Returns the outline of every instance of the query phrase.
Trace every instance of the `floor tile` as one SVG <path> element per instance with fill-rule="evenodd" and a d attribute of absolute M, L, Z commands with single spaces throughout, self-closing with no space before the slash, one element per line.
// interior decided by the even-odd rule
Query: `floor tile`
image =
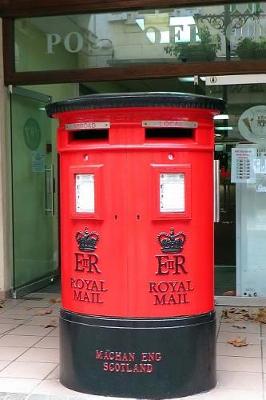
<path fill-rule="evenodd" d="M 1 371 L 12 361 L 7 360 L 5 361 L 0 361 L 0 371 Z M 0 390 L 1 392 L 1 387 Z"/>
<path fill-rule="evenodd" d="M 19 300 L 10 299 L 6 300 L 2 308 L 0 308 L 1 313 L 2 312 L 6 312 L 5 311 L 16 307 L 22 303 L 23 303 L 23 300 L 21 299 Z"/>
<path fill-rule="evenodd" d="M 15 324 L 1 324 L 0 322 L 0 334 L 5 334 L 3 333 L 9 332 L 15 329 L 17 327 L 13 325 Z"/>
<path fill-rule="evenodd" d="M 6 324 L 13 327 L 14 328 L 24 323 L 24 319 L 20 319 L 6 318 L 2 318 L 0 315 L 0 325 L 3 326 L 1 325 L 6 325 Z"/>
<path fill-rule="evenodd" d="M 75 396 L 79 395 L 81 399 L 83 396 L 84 400 L 87 396 L 88 397 L 86 394 L 78 393 L 80 392 L 73 391 L 65 387 L 56 379 L 46 379 L 48 380 L 43 380 L 37 387 L 36 386 L 32 392 L 32 394 L 44 394 L 62 396 Z M 95 396 L 94 396 L 92 397 L 99 398 Z"/>
<path fill-rule="evenodd" d="M 28 394 L 20 393 L 0 393 L 0 400 L 26 400 L 27 396 L 28 396 Z"/>
<path fill-rule="evenodd" d="M 0 360 L 3 361 L 12 361 L 19 357 L 21 355 L 26 351 L 29 349 L 25 347 L 2 347 L 0 350 Z M 1 389 L 1 385 L 0 387 Z"/>
<path fill-rule="evenodd" d="M 53 363 L 29 362 L 24 362 L 14 361 L 4 369 L 0 373 L 0 377 L 13 378 L 25 378 L 40 379 L 44 379 L 57 365 Z"/>
<path fill-rule="evenodd" d="M 262 366 L 264 374 L 266 374 L 266 358 L 265 356 L 262 360 Z M 265 391 L 266 389 L 266 383 L 265 385 Z"/>
<path fill-rule="evenodd" d="M 58 394 L 54 395 L 50 394 L 42 394 L 44 393 L 38 394 L 31 394 L 24 400 L 125 400 L 124 398 L 110 397 L 99 396 L 90 394 L 87 394 L 76 392 L 73 395 L 73 390 L 70 395 L 65 393 L 62 395 Z M 204 398 L 192 397 L 181 398 L 183 399 L 188 400 L 205 400 Z"/>
<path fill-rule="evenodd" d="M 217 388 L 212 391 L 208 392 L 210 393 L 205 394 L 204 400 L 263 400 L 263 393 L 255 390 L 253 391 L 248 391 L 232 389 L 226 389 L 223 387 L 218 386 Z"/>
<path fill-rule="evenodd" d="M 59 336 L 59 328 L 53 328 L 49 334 L 46 336 Z"/>
<path fill-rule="evenodd" d="M 251 390 L 251 389 L 259 393 L 263 391 L 262 377 L 261 373 L 240 372 L 224 371 L 218 371 L 217 375 L 218 385 L 226 387 L 228 389 Z"/>
<path fill-rule="evenodd" d="M 28 310 L 23 308 L 14 307 L 9 309 L 8 309 L 4 311 L 1 315 L 4 316 L 24 316 L 22 317 L 27 318 L 31 316 L 32 316 L 35 311 L 32 311 L 32 309 Z"/>
<path fill-rule="evenodd" d="M 46 335 L 51 332 L 54 328 L 47 328 L 36 326 L 27 326 L 23 325 L 16 328 L 12 331 L 12 335 L 22 335 L 39 336 L 41 337 Z"/>
<path fill-rule="evenodd" d="M 251 333 L 255 333 L 260 334 L 260 324 L 253 322 L 248 322 L 250 321 L 245 322 L 239 321 L 235 321 L 237 322 L 222 322 L 220 325 L 220 331 L 234 332 L 238 334 Z M 245 329 L 241 329 L 238 327 L 245 327 Z"/>
<path fill-rule="evenodd" d="M 16 325 L 23 324 L 25 321 L 26 320 L 22 317 L 11 316 L 7 317 L 0 315 L 0 323 L 3 324 L 9 324 Z"/>
<path fill-rule="evenodd" d="M 53 380 L 59 379 L 60 367 L 58 366 L 45 378 L 48 379 L 55 379 Z"/>
<path fill-rule="evenodd" d="M 261 358 L 244 357 L 222 356 L 218 356 L 217 359 L 217 370 L 229 371 L 250 372 L 262 372 L 262 363 Z"/>
<path fill-rule="evenodd" d="M 58 363 L 59 361 L 59 352 L 57 349 L 37 348 L 32 348 L 28 350 L 22 355 L 22 356 L 17 359 L 17 361 L 21 361 L 40 362 L 47 362 Z"/>
<path fill-rule="evenodd" d="M 266 324 L 261 324 L 261 328 L 262 334 L 266 336 Z"/>
<path fill-rule="evenodd" d="M 51 323 L 54 325 L 58 326 L 58 317 L 52 314 L 48 316 L 35 316 L 28 320 L 25 325 L 41 326 L 45 326 L 50 323 Z"/>
<path fill-rule="evenodd" d="M 16 335 L 8 334 L 9 335 L 5 335 L 0 338 L 0 347 L 6 347 L 10 346 L 15 347 L 31 347 L 41 339 L 39 336 Z"/>
<path fill-rule="evenodd" d="M 180 398 L 178 399 L 189 400 L 206 400 L 205 393 L 201 393 L 193 395 Z M 111 399 L 110 396 L 109 399 Z"/>
<path fill-rule="evenodd" d="M 34 347 L 43 348 L 58 349 L 59 347 L 59 337 L 55 336 L 54 337 L 50 336 L 51 337 L 46 337 L 42 339 L 35 344 Z M 1 344 L 1 338 L 0 340 L 0 346 Z"/>
<path fill-rule="evenodd" d="M 266 365 L 265 361 L 263 361 L 264 367 L 263 381 L 264 387 L 264 396 L 265 396 L 264 400 L 265 400 L 266 396 Z"/>
<path fill-rule="evenodd" d="M 3 320 L 1 314 L 0 317 L 3 321 L 3 325 L 4 324 L 8 323 L 5 321 L 10 320 L 11 320 L 11 324 L 16 323 L 21 325 L 25 323 L 25 322 L 31 318 L 31 316 L 16 315 L 12 315 L 7 314 L 3 315 Z M 0 322 L 1 324 L 1 319 Z"/>
<path fill-rule="evenodd" d="M 266 359 L 266 343 L 264 342 L 262 342 L 262 358 L 265 359 Z"/>
<path fill-rule="evenodd" d="M 43 299 L 39 300 L 35 299 L 30 299 L 32 300 L 24 300 L 22 303 L 18 304 L 17 308 L 22 308 L 26 309 L 33 308 L 41 308 L 46 307 L 44 308 L 49 308 L 53 305 L 52 304 L 49 300 L 50 299 Z"/>
<path fill-rule="evenodd" d="M 2 392 L 21 393 L 25 393 L 27 394 L 31 392 L 41 381 L 36 379 L 28 379 L 8 378 L 0 378 L 0 387 Z"/>
<path fill-rule="evenodd" d="M 217 347 L 216 348 L 218 357 L 219 356 L 229 356 L 250 357 L 254 357 L 258 358 L 261 357 L 261 346 L 259 345 L 251 345 L 240 347 L 235 347 L 232 345 L 228 343 L 217 343 Z"/>
<path fill-rule="evenodd" d="M 24 296 L 24 300 L 35 300 L 33 299 L 38 300 L 42 300 L 48 297 L 49 294 L 48 293 L 34 292 L 32 293 L 30 293 Z"/>

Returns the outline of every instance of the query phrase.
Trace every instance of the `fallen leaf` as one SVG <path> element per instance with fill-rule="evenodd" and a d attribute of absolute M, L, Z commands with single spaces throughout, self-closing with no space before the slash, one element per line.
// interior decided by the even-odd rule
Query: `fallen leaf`
<path fill-rule="evenodd" d="M 225 322 L 232 322 L 244 320 L 245 321 L 254 319 L 247 309 L 242 309 L 234 307 L 231 307 L 231 308 L 223 310 L 222 314 L 223 318 L 224 316 Z"/>
<path fill-rule="evenodd" d="M 235 347 L 243 347 L 248 345 L 247 341 L 246 343 L 246 338 L 237 337 L 237 338 L 230 340 L 229 339 L 227 343 L 231 344 Z"/>
<path fill-rule="evenodd" d="M 54 304 L 59 303 L 61 303 L 61 298 L 60 297 L 58 298 L 50 298 L 49 302 L 50 300 L 50 303 Z"/>
<path fill-rule="evenodd" d="M 233 312 L 236 314 L 246 315 L 247 313 L 249 316 L 248 310 L 244 309 L 237 309 Z"/>
<path fill-rule="evenodd" d="M 222 316 L 224 319 L 228 319 L 229 318 L 228 311 L 227 309 L 223 309 L 222 312 Z"/>
<path fill-rule="evenodd" d="M 3 308 L 5 305 L 5 300 L 0 300 L 0 308 Z"/>
<path fill-rule="evenodd" d="M 246 329 L 246 326 L 234 324 L 235 325 L 231 325 L 234 327 L 240 329 Z"/>
<path fill-rule="evenodd" d="M 45 309 L 41 310 L 34 314 L 36 316 L 43 316 L 47 315 L 52 314 L 53 310 L 49 308 L 47 309 Z"/>
<path fill-rule="evenodd" d="M 58 326 L 56 322 L 51 322 L 47 324 L 44 326 L 44 328 L 48 328 L 52 327 L 56 328 Z"/>
<path fill-rule="evenodd" d="M 264 308 L 260 309 L 259 309 L 257 313 L 254 316 L 254 320 L 258 322 L 260 322 L 266 324 L 266 309 Z"/>

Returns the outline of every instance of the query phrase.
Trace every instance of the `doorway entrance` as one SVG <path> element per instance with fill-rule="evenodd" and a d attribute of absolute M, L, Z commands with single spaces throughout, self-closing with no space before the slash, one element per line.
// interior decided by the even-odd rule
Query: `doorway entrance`
<path fill-rule="evenodd" d="M 55 209 L 56 196 L 55 177 L 55 163 L 54 150 L 52 142 L 52 125 L 45 112 L 45 104 L 51 101 L 50 97 L 37 92 L 21 88 L 13 88 L 10 97 L 11 125 L 11 146 L 13 215 L 13 297 L 18 297 L 32 291 L 37 290 L 53 281 L 57 274 L 58 266 L 57 235 L 57 219 Z"/>

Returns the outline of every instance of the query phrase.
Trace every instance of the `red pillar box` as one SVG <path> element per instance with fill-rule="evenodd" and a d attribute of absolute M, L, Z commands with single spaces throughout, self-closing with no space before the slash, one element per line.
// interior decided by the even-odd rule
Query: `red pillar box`
<path fill-rule="evenodd" d="M 58 149 L 60 157 L 60 189 L 62 274 L 61 347 L 61 382 L 69 388 L 83 392 L 123 397 L 160 398 L 183 396 L 207 390 L 215 386 L 215 326 L 213 276 L 213 151 L 214 139 L 213 116 L 224 108 L 222 100 L 187 94 L 169 93 L 130 93 L 119 95 L 92 95 L 52 104 L 47 107 L 48 115 L 59 119 L 58 138 Z"/>

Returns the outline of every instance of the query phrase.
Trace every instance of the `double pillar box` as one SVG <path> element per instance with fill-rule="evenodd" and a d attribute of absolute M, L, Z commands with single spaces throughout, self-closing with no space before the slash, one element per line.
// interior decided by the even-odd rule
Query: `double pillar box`
<path fill-rule="evenodd" d="M 224 108 L 223 101 L 202 96 L 174 93 L 130 93 L 126 94 L 91 95 L 52 104 L 47 107 L 48 115 L 59 119 L 58 150 L 60 157 L 60 211 L 62 291 L 62 306 L 60 320 L 60 380 L 65 386 L 81 392 L 122 397 L 151 398 L 165 398 L 185 396 L 214 388 L 216 383 L 215 360 L 215 328 L 213 258 L 213 160 L 214 135 L 213 116 Z"/>

